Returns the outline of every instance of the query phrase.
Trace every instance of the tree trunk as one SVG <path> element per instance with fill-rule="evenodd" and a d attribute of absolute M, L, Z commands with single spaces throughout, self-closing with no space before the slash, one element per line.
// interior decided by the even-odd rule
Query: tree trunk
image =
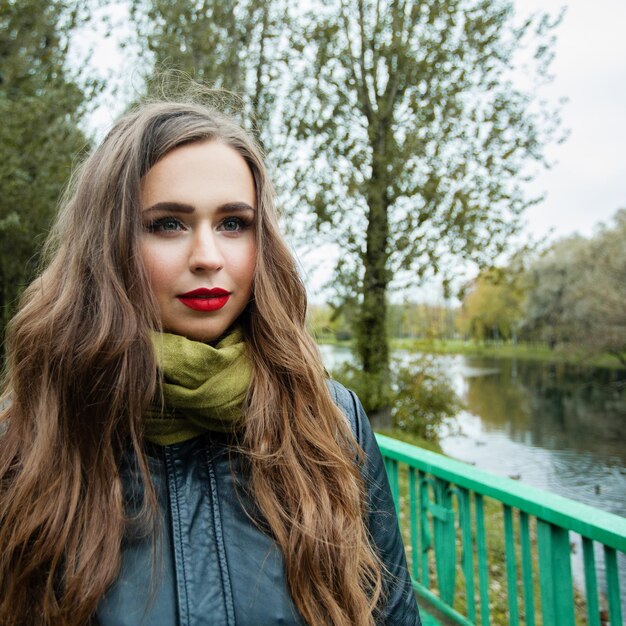
<path fill-rule="evenodd" d="M 256 124 L 259 123 L 261 116 L 261 100 L 263 92 L 263 76 L 266 64 L 265 51 L 266 41 L 268 37 L 269 21 L 269 5 L 265 4 L 262 9 L 262 26 L 259 38 L 259 46 L 258 61 L 255 74 L 255 85 L 252 100 L 252 108 Z"/>
<path fill-rule="evenodd" d="M 227 89 L 239 95 L 244 92 L 242 83 L 242 79 L 239 55 L 239 39 L 234 2 L 228 8 L 226 12 L 226 27 L 230 44 L 227 48 L 227 52 L 224 65 L 224 71 L 223 86 Z"/>
<path fill-rule="evenodd" d="M 367 391 L 363 400 L 370 415 L 382 418 L 389 414 L 389 349 L 386 325 L 387 310 L 386 293 L 389 281 L 388 256 L 388 243 L 389 235 L 386 161 L 385 156 L 385 129 L 379 126 L 374 135 L 372 143 L 373 151 L 372 175 L 367 188 L 368 218 L 364 259 L 364 274 L 362 298 L 362 304 L 357 325 L 357 351 L 364 371 Z"/>

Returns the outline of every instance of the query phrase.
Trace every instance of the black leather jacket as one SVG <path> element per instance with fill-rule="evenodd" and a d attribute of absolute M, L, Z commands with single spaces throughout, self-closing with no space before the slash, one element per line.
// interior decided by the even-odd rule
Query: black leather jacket
<path fill-rule="evenodd" d="M 128 538 L 123 548 L 121 573 L 101 602 L 96 616 L 100 626 L 189 626 L 227 625 L 250 626 L 303 624 L 289 594 L 284 575 L 282 558 L 275 543 L 252 522 L 244 510 L 241 489 L 235 489 L 237 458 L 229 449 L 227 436 L 212 434 L 182 443 L 152 450 L 148 458 L 161 509 L 161 549 L 153 550 L 153 537 L 138 533 Z M 366 416 L 356 396 L 337 383 L 329 383 L 335 400 L 350 420 L 355 434 L 368 457 L 364 472 L 368 494 L 369 528 L 386 568 L 386 602 L 380 624 L 419 626 L 420 620 L 408 572 L 394 508 L 382 460 Z M 137 499 L 137 475 L 131 462 L 124 469 L 127 497 Z"/>

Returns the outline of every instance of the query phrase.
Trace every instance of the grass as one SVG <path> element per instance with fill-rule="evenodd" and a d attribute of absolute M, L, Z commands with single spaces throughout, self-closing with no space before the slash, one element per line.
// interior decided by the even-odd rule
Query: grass
<path fill-rule="evenodd" d="M 458 354 L 468 356 L 528 360 L 549 363 L 564 363 L 574 365 L 591 366 L 615 369 L 624 368 L 615 357 L 609 354 L 591 357 L 583 351 L 570 350 L 560 348 L 552 349 L 546 344 L 538 343 L 521 343 L 501 342 L 496 344 L 491 342 L 483 343 L 458 339 L 425 339 L 403 338 L 390 338 L 390 345 L 392 349 L 401 349 L 432 354 Z M 331 335 L 321 335 L 316 338 L 318 343 L 334 345 L 341 347 L 350 347 L 352 343 L 348 340 L 337 340 Z"/>
<path fill-rule="evenodd" d="M 617 369 L 624 368 L 617 358 L 609 354 L 592 356 L 581 350 L 558 348 L 552 349 L 545 344 L 525 343 L 480 343 L 455 339 L 445 340 L 391 339 L 391 348 L 398 349 L 402 348 L 435 354 L 459 354 L 470 356 L 527 360 L 549 363 L 562 363 L 583 366 L 590 366 Z"/>

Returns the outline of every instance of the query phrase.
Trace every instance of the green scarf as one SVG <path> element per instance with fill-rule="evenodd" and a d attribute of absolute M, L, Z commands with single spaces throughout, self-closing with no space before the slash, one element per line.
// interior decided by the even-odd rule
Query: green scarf
<path fill-rule="evenodd" d="M 248 390 L 251 374 L 251 367 L 241 331 L 235 330 L 223 338 L 215 347 L 177 335 L 166 333 L 153 333 L 153 342 L 158 366 L 163 376 L 162 392 L 165 406 L 162 411 L 159 396 L 148 411 L 145 420 L 145 439 L 160 445 L 169 445 L 188 440 L 208 431 L 232 432 L 243 417 L 242 405 Z"/>

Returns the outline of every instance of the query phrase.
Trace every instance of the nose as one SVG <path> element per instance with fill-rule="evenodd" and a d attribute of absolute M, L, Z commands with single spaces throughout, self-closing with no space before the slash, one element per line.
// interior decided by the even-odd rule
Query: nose
<path fill-rule="evenodd" d="M 191 248 L 189 255 L 189 267 L 192 272 L 200 272 L 221 269 L 224 264 L 224 260 L 217 235 L 210 227 L 198 229 L 192 238 Z"/>

